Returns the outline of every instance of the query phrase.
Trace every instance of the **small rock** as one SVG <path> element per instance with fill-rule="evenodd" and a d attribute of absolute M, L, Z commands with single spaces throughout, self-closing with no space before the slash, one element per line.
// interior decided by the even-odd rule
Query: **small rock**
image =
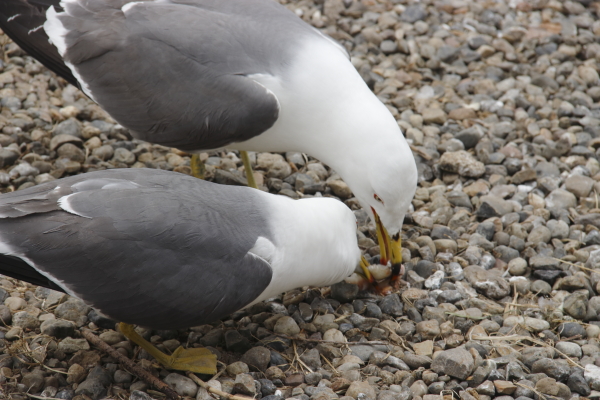
<path fill-rule="evenodd" d="M 181 396 L 186 396 L 193 397 L 196 395 L 198 388 L 194 382 L 191 379 L 177 373 L 171 373 L 164 378 L 164 382 L 166 383 Z"/>
<path fill-rule="evenodd" d="M 332 328 L 332 329 L 327 330 L 323 335 L 323 340 L 327 341 L 331 341 L 341 343 L 345 343 L 346 339 L 344 335 L 340 330 Z"/>
<path fill-rule="evenodd" d="M 130 395 L 129 400 L 154 400 L 150 395 L 142 391 L 138 390 L 133 390 Z"/>
<path fill-rule="evenodd" d="M 233 377 L 237 376 L 238 374 L 247 373 L 249 372 L 249 368 L 247 364 L 245 362 L 239 361 L 228 365 L 226 369 L 228 374 Z"/>
<path fill-rule="evenodd" d="M 26 311 L 20 311 L 13 314 L 12 321 L 13 326 L 23 328 L 21 329 L 33 330 L 39 327 L 41 322 L 34 316 Z"/>
<path fill-rule="evenodd" d="M 495 387 L 498 394 L 505 395 L 511 395 L 516 391 L 517 387 L 516 385 L 509 381 L 497 380 L 496 379 L 493 383 Z"/>
<path fill-rule="evenodd" d="M 367 382 L 352 382 L 350 386 L 346 392 L 346 395 L 358 400 L 376 400 L 376 394 L 374 388 Z"/>
<path fill-rule="evenodd" d="M 566 323 L 561 323 L 558 327 L 556 331 L 562 338 L 575 338 L 577 337 L 586 339 L 587 335 L 586 331 L 584 327 L 578 323 L 574 322 L 568 322 Z"/>
<path fill-rule="evenodd" d="M 591 389 L 596 390 L 600 390 L 600 367 L 593 364 L 588 364 L 585 366 L 584 375 L 585 379 L 589 385 Z"/>
<path fill-rule="evenodd" d="M 271 354 L 270 350 L 266 348 L 261 346 L 257 346 L 250 349 L 242 356 L 241 361 L 256 370 L 264 372 L 268 368 L 270 360 Z"/>
<path fill-rule="evenodd" d="M 295 387 L 300 385 L 304 383 L 304 374 L 291 374 L 285 378 L 285 385 L 288 386 Z"/>
<path fill-rule="evenodd" d="M 284 157 L 279 154 L 263 153 L 259 153 L 257 157 L 257 169 L 263 170 L 267 171 L 266 178 L 273 178 L 284 179 L 290 175 L 292 171 L 291 167 Z"/>
<path fill-rule="evenodd" d="M 87 370 L 80 365 L 76 363 L 75 363 L 69 367 L 68 371 L 67 382 L 72 384 L 73 383 L 79 383 L 83 381 L 87 375 Z"/>
<path fill-rule="evenodd" d="M 241 352 L 239 353 L 245 352 L 249 350 L 251 346 L 249 340 L 236 330 L 227 330 L 224 335 L 225 339 L 225 344 L 228 350 L 235 352 Z"/>
<path fill-rule="evenodd" d="M 298 325 L 294 319 L 285 315 L 284 317 L 278 319 L 275 325 L 274 330 L 275 333 L 284 335 L 289 336 L 294 336 L 300 333 L 300 329 Z"/>
<path fill-rule="evenodd" d="M 477 210 L 477 214 L 480 218 L 485 219 L 493 217 L 500 217 L 509 213 L 513 212 L 513 207 L 511 203 L 498 197 L 489 195 L 491 196 L 481 196 L 479 209 Z"/>
<path fill-rule="evenodd" d="M 61 339 L 74 335 L 75 330 L 75 326 L 72 322 L 64 320 L 55 319 L 51 319 L 43 322 L 40 327 L 41 333 L 50 336 Z"/>
<path fill-rule="evenodd" d="M 588 298 L 587 291 L 578 291 L 568 296 L 564 299 L 564 303 L 563 307 L 566 312 L 574 318 L 578 319 L 582 319 L 586 316 L 587 312 L 587 308 Z"/>
<path fill-rule="evenodd" d="M 108 331 L 101 333 L 99 336 L 100 339 L 111 346 L 116 344 L 125 340 L 125 338 L 123 334 L 119 332 L 112 330 L 108 330 Z"/>
<path fill-rule="evenodd" d="M 16 311 L 21 310 L 28 306 L 26 300 L 20 297 L 11 297 L 13 296 L 6 298 L 4 301 L 4 305 L 8 307 L 12 312 Z"/>
<path fill-rule="evenodd" d="M 431 368 L 437 373 L 451 376 L 460 379 L 466 379 L 471 373 L 474 367 L 474 361 L 472 356 L 468 351 L 458 348 L 440 352 L 436 358 L 432 361 Z"/>
<path fill-rule="evenodd" d="M 437 337 L 441 334 L 439 323 L 436 319 L 430 320 L 420 322 L 416 324 L 416 331 L 425 339 L 433 339 Z"/>
<path fill-rule="evenodd" d="M 71 118 L 59 123 L 54 129 L 52 133 L 54 137 L 61 135 L 68 135 L 73 136 L 78 138 L 82 138 L 81 125 L 79 121 L 74 118 Z"/>
<path fill-rule="evenodd" d="M 44 376 L 39 373 L 32 372 L 34 373 L 27 373 L 23 375 L 21 382 L 26 388 L 29 392 L 33 393 L 37 393 L 41 392 L 44 387 L 45 379 L 44 381 Z"/>
<path fill-rule="evenodd" d="M 3 168 L 11 166 L 19 159 L 19 155 L 18 152 L 12 150 L 14 149 L 6 148 L 1 148 L 0 151 L 0 168 Z"/>
<path fill-rule="evenodd" d="M 451 152 L 447 152 L 442 155 L 439 161 L 439 168 L 445 171 L 453 173 L 457 173 L 462 176 L 474 178 L 482 176 L 485 172 L 485 168 L 484 164 L 477 160 L 469 153 L 463 150 L 464 151 Z"/>
<path fill-rule="evenodd" d="M 347 199 L 351 197 L 352 197 L 352 192 L 348 185 L 343 181 L 341 180 L 332 180 L 327 183 L 329 187 L 330 187 L 334 194 L 342 199 Z"/>
<path fill-rule="evenodd" d="M 570 357 L 572 357 L 581 358 L 583 354 L 581 348 L 578 344 L 571 342 L 560 341 L 555 344 L 555 348 L 559 351 Z"/>
<path fill-rule="evenodd" d="M 588 196 L 592 189 L 595 182 L 592 178 L 580 175 L 571 175 L 565 180 L 565 184 L 567 191 L 571 192 L 576 196 L 580 198 Z"/>
<path fill-rule="evenodd" d="M 88 342 L 84 339 L 75 339 L 68 337 L 60 341 L 57 348 L 67 354 L 74 353 L 81 350 L 89 350 L 90 348 Z"/>
<path fill-rule="evenodd" d="M 423 124 L 436 124 L 441 125 L 445 123 L 447 119 L 447 115 L 442 109 L 438 108 L 427 108 L 422 112 L 423 120 Z"/>
<path fill-rule="evenodd" d="M 464 107 L 462 108 L 458 108 L 451 111 L 448 115 L 449 118 L 456 120 L 473 119 L 477 117 L 476 113 L 473 109 Z"/>
<path fill-rule="evenodd" d="M 322 364 L 319 351 L 315 348 L 307 351 L 300 356 L 300 359 L 310 368 L 314 370 L 316 370 L 320 368 Z"/>
<path fill-rule="evenodd" d="M 519 257 L 519 258 L 512 259 L 508 264 L 508 268 L 509 272 L 512 276 L 520 276 L 525 275 L 525 274 L 527 270 L 527 263 L 524 259 Z"/>
<path fill-rule="evenodd" d="M 565 385 L 551 378 L 543 378 L 538 381 L 535 386 L 535 389 L 543 394 L 559 397 L 568 400 L 571 396 L 571 392 L 569 388 Z"/>
<path fill-rule="evenodd" d="M 564 209 L 575 208 L 577 205 L 577 200 L 574 194 L 562 189 L 554 189 L 546 198 L 546 206 L 550 209 L 554 208 L 559 209 Z"/>
<path fill-rule="evenodd" d="M 338 283 L 331 286 L 331 297 L 343 303 L 351 302 L 355 299 L 358 293 L 359 289 L 357 285 L 351 284 L 344 281 Z"/>
<path fill-rule="evenodd" d="M 93 400 L 98 400 L 104 397 L 107 393 L 107 389 L 102 382 L 97 379 L 93 378 L 88 378 L 79 384 L 75 392 L 76 395 L 85 395 L 89 397 Z"/>
<path fill-rule="evenodd" d="M 237 374 L 233 388 L 233 393 L 236 393 L 248 396 L 254 396 L 256 393 L 256 386 L 254 380 L 252 376 L 248 374 Z"/>
<path fill-rule="evenodd" d="M 398 295 L 394 293 L 386 296 L 380 301 L 379 306 L 384 314 L 387 314 L 394 317 L 399 317 L 403 315 L 403 305 Z"/>
<path fill-rule="evenodd" d="M 90 311 L 90 307 L 80 300 L 72 297 L 65 302 L 57 306 L 55 313 L 56 317 L 59 318 L 75 322 L 77 324 L 83 324 L 87 319 L 87 315 Z"/>

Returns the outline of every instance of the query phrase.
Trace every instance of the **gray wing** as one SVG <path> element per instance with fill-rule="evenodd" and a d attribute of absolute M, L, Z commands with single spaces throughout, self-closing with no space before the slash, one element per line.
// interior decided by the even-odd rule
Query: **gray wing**
<path fill-rule="evenodd" d="M 7 211 L 12 203 L 20 216 L 0 219 L 0 249 L 2 253 L 19 257 L 32 265 L 36 271 L 113 319 L 157 329 L 180 328 L 214 321 L 247 305 L 259 296 L 271 281 L 272 271 L 267 262 L 248 253 L 259 236 L 270 237 L 265 214 L 248 189 L 220 186 L 175 173 L 141 169 L 136 171 L 112 170 L 81 175 L 0 197 L 0 209 Z M 71 195 L 61 197 L 60 204 L 52 209 L 48 206 L 58 189 Z M 47 201 L 42 200 L 42 187 L 46 189 Z M 5 260 L 0 259 L 0 274 Z M 23 204 L 30 206 L 23 212 Z M 33 204 L 41 206 L 36 211 Z"/>
<path fill-rule="evenodd" d="M 247 76 L 255 74 L 284 75 L 301 40 L 311 35 L 326 40 L 320 33 L 282 6 L 271 0 L 204 0 L 142 1 L 122 11 L 122 6 L 131 0 L 77 0 L 66 3 L 66 13 L 56 14 L 66 30 L 62 53 L 66 62 L 73 65 L 83 89 L 115 119 L 141 139 L 186 150 L 210 149 L 250 139 L 271 127 L 277 119 L 279 111 L 278 101 L 274 94 Z M 46 23 L 45 29 L 60 50 L 61 45 L 52 33 L 51 24 Z"/>

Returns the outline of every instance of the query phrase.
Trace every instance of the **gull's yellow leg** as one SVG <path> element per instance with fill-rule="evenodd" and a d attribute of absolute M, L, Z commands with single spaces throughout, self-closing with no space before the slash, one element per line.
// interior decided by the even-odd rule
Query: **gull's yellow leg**
<path fill-rule="evenodd" d="M 258 187 L 254 178 L 253 172 L 248 154 L 246 151 L 240 151 L 240 155 L 242 159 L 248 183 L 248 186 L 253 188 L 258 189 Z"/>
<path fill-rule="evenodd" d="M 200 159 L 199 155 L 197 154 L 193 154 L 190 161 L 190 165 L 192 172 L 192 176 L 204 180 L 205 174 L 206 169 L 204 164 Z"/>
<path fill-rule="evenodd" d="M 165 368 L 192 372 L 202 374 L 207 374 L 214 375 L 217 371 L 217 360 L 216 355 L 212 354 L 207 348 L 197 348 L 185 349 L 182 347 L 177 348 L 170 356 L 162 352 L 149 342 L 140 336 L 134 329 L 133 325 L 123 323 L 119 323 L 119 330 L 130 340 L 145 350 L 164 366 Z"/>

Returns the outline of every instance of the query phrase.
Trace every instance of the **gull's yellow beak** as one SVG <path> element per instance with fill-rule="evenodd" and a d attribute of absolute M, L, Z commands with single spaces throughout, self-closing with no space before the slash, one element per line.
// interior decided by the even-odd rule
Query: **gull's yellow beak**
<path fill-rule="evenodd" d="M 361 268 L 365 276 L 371 285 L 375 284 L 375 280 L 368 267 L 369 267 L 369 263 L 368 262 L 364 256 L 361 256 L 360 265 Z"/>
<path fill-rule="evenodd" d="M 372 211 L 374 215 L 376 226 L 378 243 L 380 247 L 380 254 L 381 252 L 380 262 L 383 266 L 391 263 L 392 272 L 391 279 L 392 283 L 398 280 L 401 269 L 402 257 L 401 237 L 399 232 L 391 238 L 376 212 L 372 207 Z"/>

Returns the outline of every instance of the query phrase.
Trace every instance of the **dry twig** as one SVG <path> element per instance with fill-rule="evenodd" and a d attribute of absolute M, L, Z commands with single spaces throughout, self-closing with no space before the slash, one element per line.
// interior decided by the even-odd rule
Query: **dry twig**
<path fill-rule="evenodd" d="M 339 372 L 337 370 L 329 360 L 322 354 L 320 354 L 320 357 L 331 367 L 334 372 L 334 373 L 338 374 Z"/>
<path fill-rule="evenodd" d="M 391 343 L 382 341 L 375 341 L 353 342 L 340 342 L 306 338 L 294 337 L 289 336 L 275 333 L 274 335 L 280 337 L 290 340 L 294 341 L 295 340 L 307 342 L 321 343 L 339 345 L 346 345 L 350 344 L 363 345 L 391 345 Z"/>
<path fill-rule="evenodd" d="M 175 400 L 179 400 L 180 396 L 164 382 L 155 377 L 147 371 L 137 366 L 134 362 L 117 351 L 93 334 L 91 330 L 87 329 L 81 329 L 80 331 L 83 337 L 95 346 L 117 360 L 133 373 L 145 382 L 162 392 L 170 399 Z"/>
<path fill-rule="evenodd" d="M 299 363 L 299 364 L 305 368 L 311 373 L 315 372 L 307 365 L 301 360 L 297 352 L 297 348 L 296 343 L 297 342 L 293 341 L 293 347 L 295 358 Z"/>
<path fill-rule="evenodd" d="M 214 388 L 209 385 L 194 374 L 188 371 L 187 376 L 195 382 L 195 383 L 209 392 L 230 400 L 254 400 L 253 398 L 245 396 L 237 395 L 233 395 Z"/>
<path fill-rule="evenodd" d="M 518 342 L 519 341 L 526 340 L 543 347 L 547 347 L 552 348 L 558 353 L 562 356 L 573 365 L 582 369 L 584 369 L 581 365 L 565 354 L 554 347 L 538 339 L 531 337 L 523 335 L 499 336 L 492 336 L 474 335 L 472 338 L 475 340 L 501 340 Z"/>
<path fill-rule="evenodd" d="M 38 396 L 27 393 L 25 393 L 25 395 L 31 398 L 42 400 L 62 400 L 57 398 L 46 397 Z"/>

